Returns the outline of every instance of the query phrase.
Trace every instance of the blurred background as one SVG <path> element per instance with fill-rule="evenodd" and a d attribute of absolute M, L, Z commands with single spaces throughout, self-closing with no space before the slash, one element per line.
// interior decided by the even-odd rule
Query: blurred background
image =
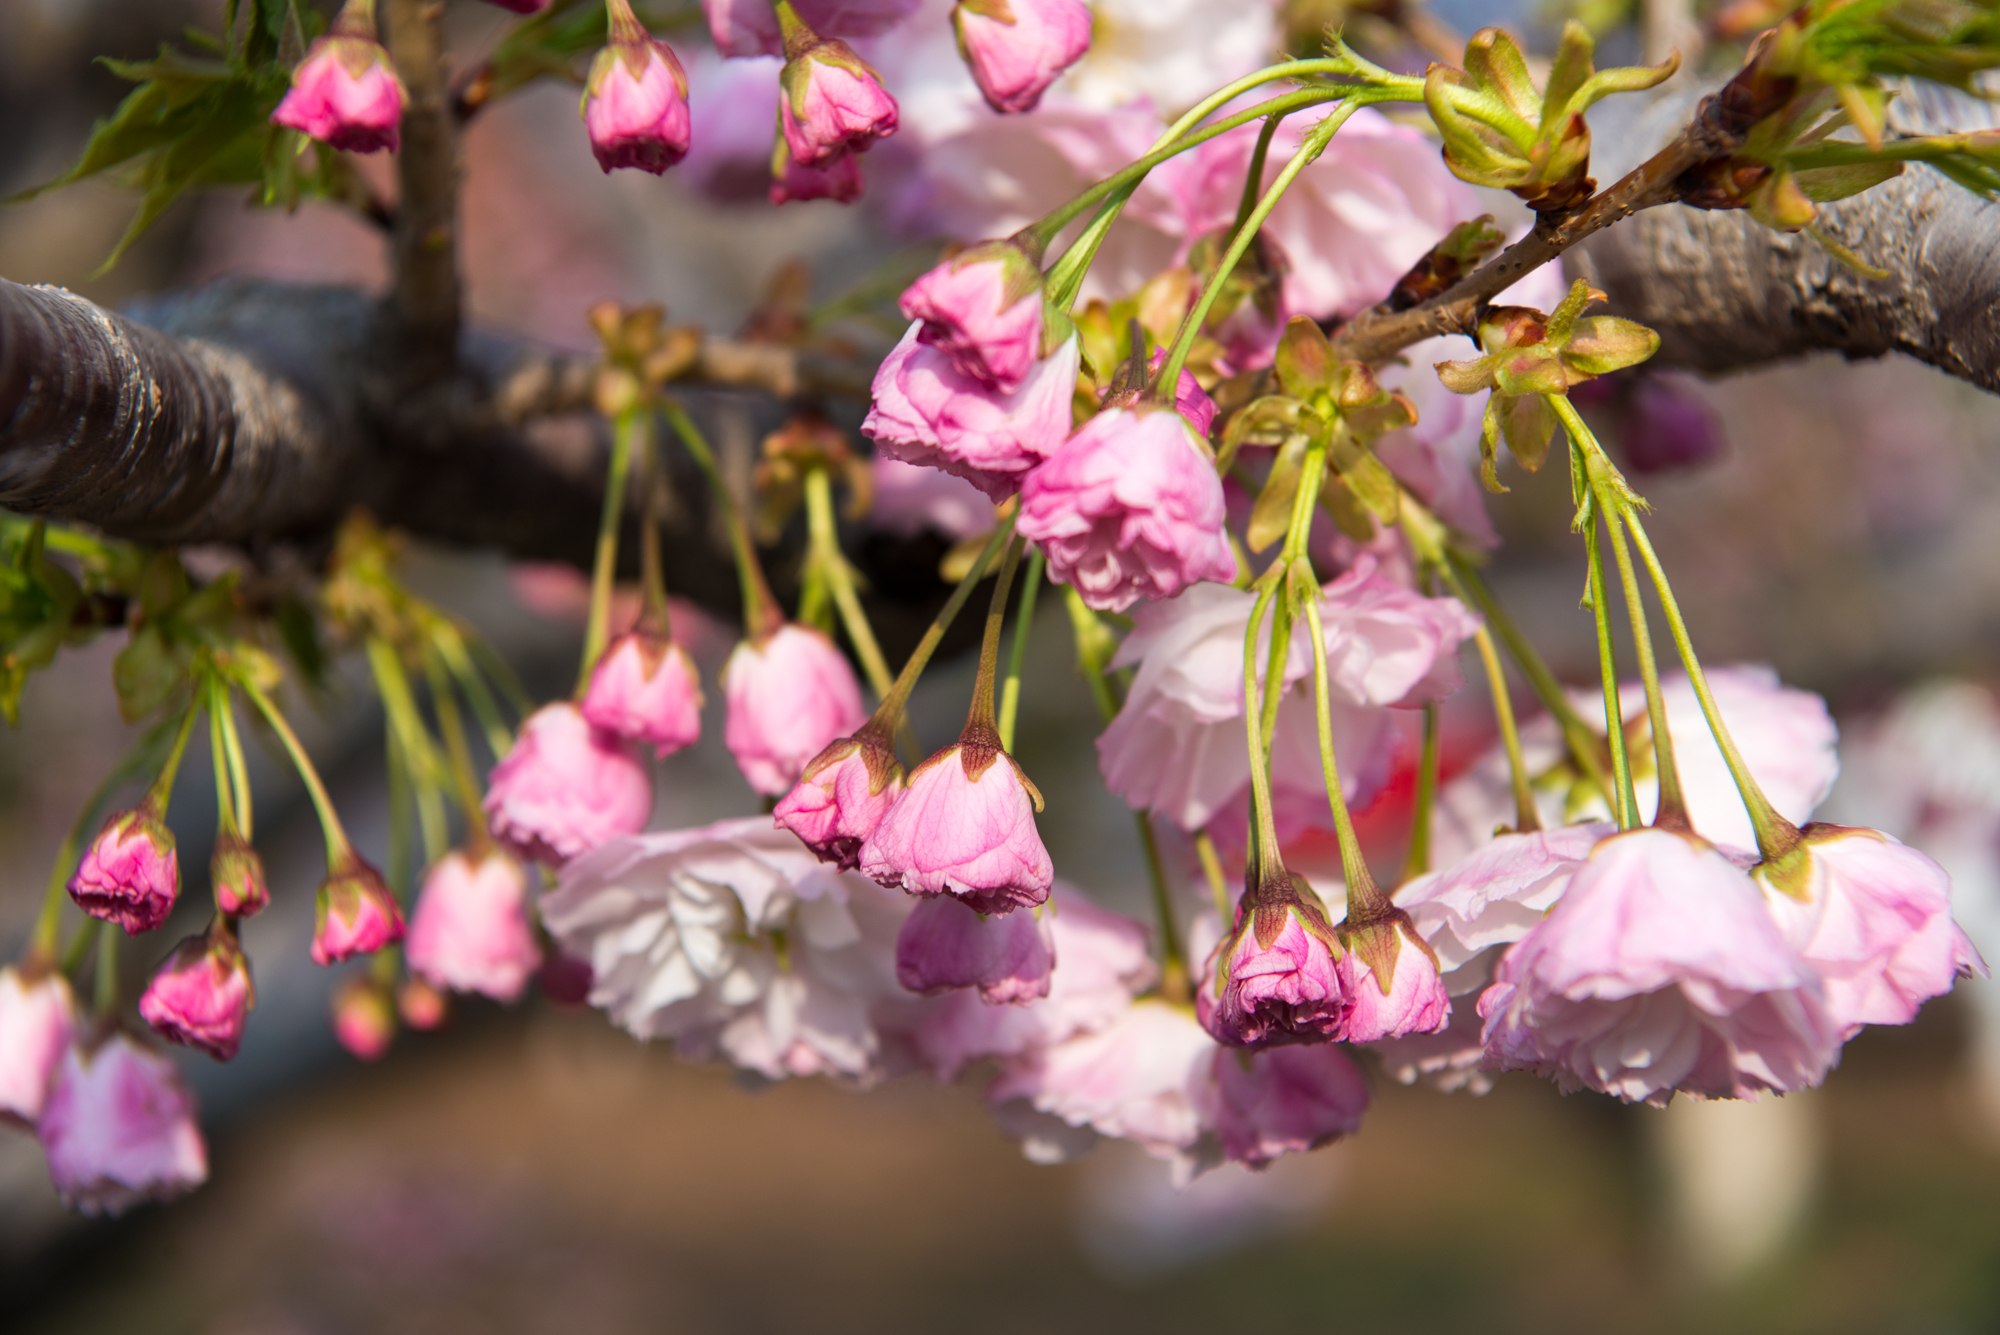
<path fill-rule="evenodd" d="M 1823 1090 L 1764 1104 L 1630 1108 L 1510 1076 L 1484 1097 L 1403 1088 L 1371 1069 L 1377 1102 L 1359 1138 L 1255 1175 L 1232 1165 L 1175 1194 L 1162 1167 L 1115 1143 L 1076 1165 L 1035 1168 L 988 1122 L 973 1088 L 900 1081 L 862 1095 L 804 1080 L 761 1090 L 633 1041 L 593 1014 L 532 1000 L 513 1011 L 461 998 L 441 1031 L 405 1034 L 381 1064 L 362 1066 L 334 1044 L 324 1017 L 338 974 L 306 962 L 317 833 L 286 771 L 262 757 L 258 806 L 277 904 L 244 930 L 261 997 L 243 1056 L 226 1068 L 183 1054 L 211 1138 L 213 1180 L 185 1202 L 103 1222 L 63 1214 L 30 1137 L 0 1129 L 0 1326 L 10 1331 L 342 1335 L 348 1332 L 1213 1331 L 1635 1330 L 1966 1332 L 2000 1329 L 2000 988 L 1964 983 L 1907 1029 L 1867 1031 Z M 2000 946 L 2000 721 L 1988 689 L 2000 650 L 2000 403 L 1914 364 L 1820 362 L 1671 387 L 1711 423 L 1721 449 L 1694 465 L 1644 478 L 1656 535 L 1708 662 L 1763 661 L 1830 700 L 1843 723 L 1847 773 L 1828 811 L 1920 840 L 1949 822 L 1962 917 L 1993 958 Z M 863 213 L 830 205 L 722 208 L 690 196 L 675 176 L 601 175 L 589 157 L 572 89 L 547 85 L 497 104 L 469 129 L 462 257 L 476 323 L 582 351 L 591 301 L 664 301 L 673 318 L 733 329 L 781 262 L 803 258 L 822 292 L 848 285 L 883 252 Z M 63 284 L 109 306 L 242 273 L 379 288 L 386 272 L 379 234 L 330 205 L 264 212 L 229 191 L 186 197 L 107 275 L 94 272 L 127 224 L 132 196 L 97 181 L 0 209 L 0 277 Z M 9 0 L 0 7 L 0 196 L 58 176 L 125 89 L 93 56 L 143 57 L 187 25 L 220 26 L 211 0 Z M 116 715 L 106 641 L 37 676 L 0 751 L 0 949 L 19 949 L 73 813 L 133 739 Z M 1140 903 L 1144 881 L 1129 821 L 1094 774 L 1095 718 L 1054 620 L 1036 637 L 1019 754 L 1050 800 L 1044 831 L 1060 874 L 1116 908 Z M 1563 486 L 1545 476 L 1492 502 L 1504 538 L 1494 585 L 1569 681 L 1589 682 L 1595 662 Z M 431 551 L 413 557 L 413 582 L 475 623 L 544 695 L 564 688 L 581 635 L 559 596 L 520 597 L 523 579 L 490 554 Z M 381 720 L 359 678 L 336 678 L 307 735 L 365 849 L 383 841 Z M 719 716 L 700 747 L 661 770 L 658 823 L 685 826 L 752 809 L 719 741 Z M 955 729 L 970 671 L 962 662 L 927 682 L 916 720 L 926 743 Z M 191 783 L 173 809 L 184 860 L 203 860 L 212 815 Z M 1468 690 L 1447 729 L 1457 763 L 1484 745 L 1482 701 Z M 1393 786 L 1365 820 L 1386 861 L 1399 843 L 1408 803 Z M 452 6 L 455 42 L 477 50 L 506 16 L 469 2 Z M 127 961 L 136 973 L 197 924 L 186 912 Z M 718 626 L 693 638 L 711 681 L 730 637 Z M 1489 17 L 1470 3 L 1442 9 L 1462 29 Z"/>

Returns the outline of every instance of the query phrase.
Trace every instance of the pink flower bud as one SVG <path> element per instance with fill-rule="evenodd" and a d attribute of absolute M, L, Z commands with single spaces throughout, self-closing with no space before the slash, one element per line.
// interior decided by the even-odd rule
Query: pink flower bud
<path fill-rule="evenodd" d="M 894 132 L 898 122 L 898 107 L 873 70 L 839 39 L 819 39 L 789 57 L 780 77 L 780 127 L 793 161 L 806 167 L 822 167 L 835 159 L 866 150 L 873 142 Z"/>
<path fill-rule="evenodd" d="M 584 718 L 593 726 L 633 742 L 651 744 L 660 759 L 699 740 L 703 699 L 698 673 L 688 654 L 677 643 L 637 630 L 615 639 L 599 659 L 580 707 Z"/>
<path fill-rule="evenodd" d="M 478 992 L 502 1001 L 516 1000 L 542 961 L 528 913 L 526 879 L 519 864 L 503 853 L 492 852 L 477 860 L 456 850 L 438 861 L 428 874 L 410 926 L 405 953 L 410 972 L 440 987 L 463 992 Z"/>
<path fill-rule="evenodd" d="M 150 800 L 139 807 L 110 817 L 81 860 L 78 870 L 68 883 L 68 892 L 80 908 L 89 915 L 117 924 L 132 934 L 153 930 L 169 915 L 179 889 L 176 843 Z"/>
<path fill-rule="evenodd" d="M 316 926 L 310 953 L 315 964 L 326 966 L 397 943 L 405 937 L 405 925 L 393 893 L 375 869 L 350 853 L 343 865 L 333 869 L 318 889 Z"/>
<path fill-rule="evenodd" d="M 840 739 L 827 747 L 807 766 L 799 782 L 779 801 L 773 813 L 776 824 L 796 834 L 821 860 L 850 871 L 857 866 L 860 846 L 875 830 L 904 789 L 904 775 L 890 742 L 865 727 L 857 737 Z"/>
<path fill-rule="evenodd" d="M 896 947 L 897 980 L 909 991 L 929 995 L 976 986 L 982 999 L 991 1004 L 1024 1004 L 1049 995 L 1055 948 L 1046 923 L 1029 913 L 985 916 L 946 896 L 920 901 L 900 927 Z"/>
<path fill-rule="evenodd" d="M 172 1042 L 201 1049 L 220 1062 L 232 1059 L 239 1049 L 247 1019 L 256 1002 L 249 964 L 225 918 L 206 933 L 185 939 L 155 973 L 139 1003 L 139 1013 L 158 1034 Z"/>
<path fill-rule="evenodd" d="M 1333 1041 L 1343 1038 L 1352 1000 L 1334 953 L 1336 939 L 1316 896 L 1303 882 L 1279 869 L 1244 897 L 1234 932 L 1219 943 L 1196 997 L 1197 1019 L 1220 1044 L 1255 1050 L 1285 1044 Z"/>
<path fill-rule="evenodd" d="M 484 805 L 493 835 L 526 859 L 556 866 L 611 839 L 643 829 L 652 812 L 652 778 L 641 761 L 613 734 L 591 727 L 575 704 L 561 702 L 545 706 L 525 721 L 513 747 L 492 772 Z"/>
<path fill-rule="evenodd" d="M 51 1081 L 76 1029 L 75 1004 L 69 985 L 60 973 L 36 969 L 27 972 L 11 967 L 0 971 L 0 1120 L 14 1120 L 31 1126 L 42 1113 Z"/>
<path fill-rule="evenodd" d="M 768 192 L 772 205 L 821 199 L 831 199 L 838 203 L 851 203 L 861 195 L 864 185 L 858 158 L 852 154 L 837 156 L 813 167 L 794 161 L 784 138 L 781 134 L 776 140 L 772 157 L 772 183 Z"/>
<path fill-rule="evenodd" d="M 254 848 L 240 834 L 226 832 L 218 835 L 211 860 L 211 880 L 218 910 L 233 918 L 247 918 L 262 910 L 270 901 L 263 865 Z"/>
<path fill-rule="evenodd" d="M 415 1030 L 428 1031 L 438 1028 L 447 1019 L 448 1003 L 445 993 L 419 978 L 406 978 L 396 991 L 396 1011 L 404 1024 Z"/>
<path fill-rule="evenodd" d="M 55 1187 L 67 1206 L 87 1214 L 119 1214 L 140 1201 L 169 1199 L 200 1185 L 207 1177 L 207 1150 L 195 1120 L 194 1104 L 170 1061 L 123 1032 L 114 1034 L 92 1051 L 79 1044 L 66 1050 L 37 1128 Z"/>
<path fill-rule="evenodd" d="M 1091 47 L 1092 14 L 1083 0 L 960 0 L 952 14 L 959 49 L 987 102 L 999 113 L 1032 111 L 1049 85 Z"/>
<path fill-rule="evenodd" d="M 1010 240 L 977 246 L 933 268 L 914 281 L 900 297 L 903 314 L 921 323 L 918 341 L 946 353 L 957 372 L 1007 394 L 1019 389 L 1040 358 L 1043 329 L 1042 276 L 1035 254 Z"/>
<path fill-rule="evenodd" d="M 630 167 L 660 175 L 683 158 L 691 145 L 691 127 L 686 76 L 678 57 L 666 43 L 650 38 L 641 30 L 630 40 L 621 40 L 614 24 L 613 40 L 595 56 L 588 74 L 581 110 L 594 155 L 604 172 Z"/>
<path fill-rule="evenodd" d="M 1211 461 L 1180 413 L 1140 407 L 1107 409 L 1091 419 L 1023 482 L 1018 532 L 1038 544 L 1048 558 L 1051 579 L 1074 586 L 1086 604 L 1099 610 L 1123 611 L 1141 598 L 1166 599 L 1198 581 L 1233 581 L 1238 568 L 1224 529 L 1226 514 L 1222 488 Z"/>
<path fill-rule="evenodd" d="M 861 429 L 891 458 L 940 469 L 970 481 L 997 503 L 1017 493 L 1023 476 L 1064 444 L 1073 422 L 1072 402 L 1080 368 L 1080 354 L 1074 337 L 1036 363 L 1018 389 L 1004 393 L 959 371 L 947 354 L 920 342 L 923 325 L 915 322 L 879 367 L 872 388 L 873 401 Z"/>
<path fill-rule="evenodd" d="M 721 674 L 726 703 L 725 742 L 751 788 L 770 797 L 785 793 L 795 784 L 807 765 L 835 740 L 856 732 L 866 720 L 858 682 L 846 659 L 825 635 L 806 627 L 789 623 L 762 640 L 744 640 L 734 649 Z"/>
<path fill-rule="evenodd" d="M 1303 1047 L 1284 1047 L 1253 1054 L 1225 1050 L 1214 1053 L 1214 1127 L 1226 1158 L 1260 1168 L 1286 1153 L 1305 1152 L 1357 1131 L 1370 1100 L 1366 1083 L 1357 1065 L 1339 1048 L 1328 1044 Z"/>
<path fill-rule="evenodd" d="M 295 129 L 344 152 L 366 153 L 399 148 L 399 125 L 406 94 L 386 50 L 367 32 L 345 31 L 338 24 L 332 33 L 316 41 L 292 74 L 292 86 L 272 114 L 273 123 Z"/>
<path fill-rule="evenodd" d="M 982 913 L 1004 913 L 1046 902 L 1053 879 L 1052 865 L 1033 818 L 1042 800 L 1012 757 L 991 742 L 964 739 L 927 759 L 910 775 L 907 789 L 859 851 L 859 870 L 882 885 L 920 895 L 950 894 Z"/>
<path fill-rule="evenodd" d="M 387 989 L 366 974 L 358 974 L 347 979 L 335 992 L 331 1006 L 332 1025 L 336 1039 L 351 1055 L 365 1062 L 379 1061 L 392 1045 L 397 1029 L 396 1006 Z"/>
<path fill-rule="evenodd" d="M 1437 961 L 1404 912 L 1392 909 L 1390 919 L 1371 926 L 1341 932 L 1349 953 L 1338 963 L 1351 1006 L 1345 1034 L 1347 1041 L 1361 1043 L 1441 1031 L 1449 1021 L 1452 1005 L 1440 979 Z M 1392 981 L 1386 987 L 1380 982 L 1383 970 L 1389 971 Z"/>

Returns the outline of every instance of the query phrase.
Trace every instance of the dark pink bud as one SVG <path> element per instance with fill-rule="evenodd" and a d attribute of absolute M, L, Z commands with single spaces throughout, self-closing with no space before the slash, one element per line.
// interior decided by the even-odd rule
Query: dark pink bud
<path fill-rule="evenodd" d="M 615 639 L 600 657 L 580 706 L 584 718 L 593 726 L 633 742 L 652 745 L 660 759 L 699 740 L 703 699 L 698 673 L 688 654 L 676 643 L 653 634 L 635 631 Z"/>
<path fill-rule="evenodd" d="M 873 70 L 839 39 L 810 39 L 789 58 L 780 78 L 780 128 L 793 161 L 806 167 L 823 167 L 840 158 L 868 149 L 875 140 L 893 133 L 898 123 L 898 107 Z"/>
<path fill-rule="evenodd" d="M 923 322 L 918 341 L 944 352 L 959 372 L 1006 394 L 1020 388 L 1041 357 L 1043 330 L 1042 275 L 1035 252 L 1010 240 L 979 245 L 942 263 L 916 279 L 902 295 L 900 305 L 905 316 Z"/>
<path fill-rule="evenodd" d="M 953 9 L 953 23 L 961 53 L 989 105 L 1002 114 L 1032 111 L 1049 85 L 1091 47 L 1092 11 L 1080 0 L 963 0 Z"/>
<path fill-rule="evenodd" d="M 1395 909 L 1369 926 L 1346 925 L 1340 933 L 1349 953 L 1338 963 L 1351 1005 L 1345 1038 L 1350 1042 L 1363 1043 L 1441 1031 L 1449 1021 L 1452 1005 L 1440 979 L 1437 958 L 1415 929 L 1406 913 Z"/>
<path fill-rule="evenodd" d="M 930 757 L 910 775 L 907 790 L 860 849 L 859 870 L 882 885 L 920 895 L 950 894 L 982 913 L 1005 913 L 1045 902 L 1053 881 L 1052 863 L 1036 828 L 1035 813 L 1041 808 L 1041 797 L 1013 759 L 992 741 L 962 741 Z"/>
<path fill-rule="evenodd" d="M 54 1185 L 67 1206 L 87 1214 L 120 1214 L 136 1203 L 175 1197 L 205 1182 L 208 1170 L 205 1144 L 195 1120 L 194 1104 L 169 1059 L 121 1031 L 93 1049 L 73 1045 L 64 1055 L 37 1129 Z"/>
<path fill-rule="evenodd" d="M 240 834 L 226 832 L 218 835 L 211 861 L 211 879 L 218 910 L 233 918 L 248 918 L 268 905 L 270 899 L 261 857 Z"/>
<path fill-rule="evenodd" d="M 343 866 L 336 867 L 318 889 L 316 927 L 310 954 L 316 964 L 326 966 L 397 943 L 405 936 L 405 925 L 393 893 L 375 869 L 350 852 Z"/>
<path fill-rule="evenodd" d="M 221 1062 L 231 1060 L 239 1050 L 245 1025 L 255 1002 L 255 990 L 247 960 L 227 919 L 219 919 L 207 934 L 186 938 L 157 970 L 139 1003 L 139 1013 L 158 1034 L 173 1042 L 199 1048 Z"/>
<path fill-rule="evenodd" d="M 671 47 L 644 34 L 643 29 L 622 35 L 614 22 L 612 43 L 599 51 L 590 68 L 581 109 L 594 154 L 604 172 L 631 167 L 659 175 L 685 157 L 692 139 L 685 72 Z"/>
<path fill-rule="evenodd" d="M 491 773 L 484 806 L 493 835 L 525 858 L 556 866 L 613 838 L 642 831 L 652 811 L 652 780 L 645 766 L 617 736 L 591 726 L 574 703 L 561 702 L 543 707 L 524 722 L 514 746 Z"/>
<path fill-rule="evenodd" d="M 273 123 L 293 128 L 342 151 L 365 153 L 399 148 L 399 123 L 406 95 L 386 50 L 366 31 L 346 30 L 337 24 L 333 32 L 315 42 L 292 75 L 292 86 L 272 114 Z"/>
<path fill-rule="evenodd" d="M 393 1042 L 397 1027 L 396 1005 L 387 989 L 365 973 L 348 978 L 336 991 L 331 1005 L 331 1018 L 336 1039 L 350 1054 L 363 1061 L 374 1062 L 384 1056 Z"/>
<path fill-rule="evenodd" d="M 976 986 L 982 999 L 992 1004 L 1024 1004 L 1048 996 L 1054 960 L 1053 944 L 1045 924 L 1030 912 L 987 917 L 946 896 L 923 900 L 912 911 L 899 930 L 896 949 L 897 978 L 905 989 L 927 995 Z"/>
<path fill-rule="evenodd" d="M 1256 1050 L 1284 1044 L 1334 1041 L 1343 1037 L 1352 1002 L 1336 959 L 1336 938 L 1317 897 L 1303 881 L 1280 868 L 1252 885 L 1240 905 L 1235 931 L 1219 944 L 1196 998 L 1198 1019 L 1217 1041 L 1228 1046 Z"/>
<path fill-rule="evenodd" d="M 132 934 L 153 930 L 165 920 L 173 906 L 179 891 L 176 843 L 150 799 L 139 807 L 110 817 L 86 853 L 67 887 L 72 899 L 89 915 L 117 924 Z"/>
<path fill-rule="evenodd" d="M 856 868 L 861 844 L 873 833 L 904 789 L 904 774 L 889 742 L 866 729 L 859 735 L 834 742 L 808 765 L 799 782 L 779 801 L 773 813 L 776 824 L 795 833 L 824 862 L 834 863 L 845 871 Z"/>

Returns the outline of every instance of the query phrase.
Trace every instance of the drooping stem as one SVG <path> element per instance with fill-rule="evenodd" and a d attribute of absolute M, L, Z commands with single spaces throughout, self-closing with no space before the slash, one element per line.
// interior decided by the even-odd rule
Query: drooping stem
<path fill-rule="evenodd" d="M 1587 553 L 1589 598 L 1595 624 L 1605 709 L 1606 733 L 1612 763 L 1614 786 L 1613 813 L 1621 830 L 1636 828 L 1640 822 L 1626 746 L 1622 718 L 1622 705 L 1608 605 L 1608 598 L 1598 528 L 1593 514 L 1587 514 L 1583 533 Z"/>
<path fill-rule="evenodd" d="M 512 735 L 501 715 L 499 707 L 483 676 L 475 667 L 463 636 L 456 626 L 441 619 L 429 627 L 430 644 L 443 660 L 459 685 L 486 735 L 487 744 L 495 757 L 504 756 L 511 747 Z"/>
<path fill-rule="evenodd" d="M 234 812 L 241 835 L 247 840 L 254 836 L 254 817 L 249 770 L 236 721 L 234 704 L 227 681 L 218 673 L 214 688 L 214 714 L 219 721 L 234 799 Z"/>
<path fill-rule="evenodd" d="M 892 684 L 891 674 L 856 591 L 853 571 L 841 547 L 838 535 L 830 477 L 824 465 L 816 465 L 806 472 L 804 486 L 809 533 L 817 566 L 827 583 L 849 639 L 878 698 L 886 698 Z"/>
<path fill-rule="evenodd" d="M 1304 600 L 1313 649 L 1315 714 L 1322 768 L 1348 890 L 1349 918 L 1355 918 L 1355 906 L 1385 899 L 1365 863 L 1342 788 L 1333 744 L 1329 689 L 1329 676 L 1324 633 L 1317 597 Z"/>
<path fill-rule="evenodd" d="M 380 637 L 370 637 L 366 647 L 370 665 L 384 708 L 387 724 L 400 745 L 409 766 L 427 861 L 432 862 L 443 856 L 449 845 L 448 827 L 439 777 L 441 769 L 432 739 L 421 718 L 407 674 L 394 647 Z"/>
<path fill-rule="evenodd" d="M 703 472 L 727 528 L 743 596 L 745 634 L 754 641 L 775 632 L 783 623 L 783 612 L 771 592 L 746 523 L 707 440 L 677 402 L 662 398 L 659 407 Z"/>
<path fill-rule="evenodd" d="M 641 499 L 641 609 L 637 625 L 664 640 L 672 639 L 671 618 L 666 587 L 660 525 L 663 477 L 658 440 L 650 430 L 646 433 L 644 453 L 635 465 L 635 474 L 640 479 Z"/>
<path fill-rule="evenodd" d="M 616 574 L 618 538 L 624 510 L 625 490 L 635 454 L 642 450 L 648 415 L 642 406 L 623 410 L 616 419 L 595 551 L 588 619 L 576 691 L 579 699 L 588 687 L 594 670 L 607 642 Z"/>
<path fill-rule="evenodd" d="M 1278 847 L 1268 773 L 1268 750 L 1261 722 L 1263 708 L 1257 681 L 1257 638 L 1264 618 L 1280 587 L 1272 582 L 1259 591 L 1246 624 L 1244 650 L 1244 713 L 1251 773 L 1252 819 L 1252 869 L 1267 867 L 1276 857 Z M 1282 690 L 1281 679 L 1270 688 Z"/>
<path fill-rule="evenodd" d="M 1165 867 L 1149 815 L 1143 811 L 1134 811 L 1134 817 L 1147 868 L 1156 917 L 1160 929 L 1161 967 L 1163 991 L 1172 1000 L 1185 1000 L 1189 967 L 1181 941 Z"/>
<path fill-rule="evenodd" d="M 162 817 L 167 810 L 174 782 L 196 721 L 201 716 L 203 704 L 202 693 L 198 688 L 193 694 L 187 709 L 180 722 L 166 760 L 147 795 L 146 802 Z"/>
<path fill-rule="evenodd" d="M 1482 623 L 1473 638 L 1487 676 L 1496 722 L 1508 760 L 1510 779 L 1517 810 L 1515 831 L 1522 833 L 1539 831 L 1542 827 L 1525 762 L 1517 723 L 1503 669 L 1490 634 Z"/>
<path fill-rule="evenodd" d="M 467 735 L 448 671 L 438 653 L 427 651 L 424 661 L 426 677 L 446 752 L 447 765 L 466 823 L 468 844 L 477 862 L 488 852 L 489 838 Z"/>
<path fill-rule="evenodd" d="M 1441 746 L 1439 706 L 1433 703 L 1424 706 L 1424 723 L 1408 849 L 1401 879 L 1407 881 L 1430 870 L 1430 854 L 1432 813 L 1438 788 Z"/>
<path fill-rule="evenodd" d="M 1229 924 L 1231 916 L 1231 906 L 1227 879 L 1212 837 L 1207 831 L 1203 830 L 1195 836 L 1194 841 L 1197 856 L 1209 886 L 1216 910 L 1225 926 Z"/>
<path fill-rule="evenodd" d="M 1079 673 L 1084 677 L 1103 722 L 1109 724 L 1119 711 L 1121 700 L 1107 669 L 1111 658 L 1108 634 L 1094 612 L 1087 606 L 1072 585 L 1064 584 L 1062 588 L 1065 607 L 1070 619 Z"/>
<path fill-rule="evenodd" d="M 909 657 L 872 718 L 869 726 L 880 726 L 885 736 L 893 735 L 912 691 L 943 637 L 995 558 L 1013 537 L 1014 515 L 1009 515 L 997 527 Z"/>
<path fill-rule="evenodd" d="M 351 845 L 322 781 L 305 750 L 284 716 L 256 683 L 244 676 L 237 683 L 278 737 L 307 791 L 322 828 L 329 867 L 335 867 L 351 855 Z"/>
<path fill-rule="evenodd" d="M 1045 581 L 1046 557 L 1037 547 L 1029 555 L 1010 648 L 1008 667 L 1001 691 L 998 716 L 998 725 L 1002 748 L 1011 752 L 1018 715 L 1027 642 L 1041 586 Z"/>
<path fill-rule="evenodd" d="M 1654 824 L 1663 828 L 1685 829 L 1690 828 L 1684 795 L 1680 783 L 1646 612 L 1628 548 L 1619 521 L 1621 501 L 1607 490 L 1599 493 L 1599 505 L 1608 529 L 1632 626 L 1632 634 L 1646 694 L 1650 728 L 1652 733 L 1659 792 Z"/>
<path fill-rule="evenodd" d="M 965 730 L 967 737 L 998 740 L 995 700 L 1000 641 L 1012 579 L 1025 545 L 1025 539 L 1015 536 L 1009 541 L 1001 560 L 985 625 L 977 676 Z"/>
<path fill-rule="evenodd" d="M 1253 211 L 1259 194 L 1271 144 L 1282 119 L 1282 113 L 1275 112 L 1266 118 L 1261 128 L 1246 172 L 1244 185 L 1237 212 L 1231 227 L 1232 234 L 1241 231 Z"/>
<path fill-rule="evenodd" d="M 118 962 L 120 940 L 124 933 L 111 930 L 108 923 L 100 927 L 97 937 L 98 953 L 94 989 L 93 1010 L 100 1019 L 115 1015 L 119 1007 L 120 996 Z"/>

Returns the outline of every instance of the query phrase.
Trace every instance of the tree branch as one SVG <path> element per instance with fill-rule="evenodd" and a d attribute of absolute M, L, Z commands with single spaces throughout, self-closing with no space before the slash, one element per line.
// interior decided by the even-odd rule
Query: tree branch
<path fill-rule="evenodd" d="M 392 235 L 393 285 L 384 311 L 387 317 L 380 367 L 392 382 L 391 393 L 430 382 L 450 373 L 458 346 L 461 298 L 456 256 L 456 233 L 460 175 L 456 129 L 446 77 L 442 0 L 386 0 L 386 40 L 410 97 L 402 118 L 398 167 L 400 194 Z"/>

